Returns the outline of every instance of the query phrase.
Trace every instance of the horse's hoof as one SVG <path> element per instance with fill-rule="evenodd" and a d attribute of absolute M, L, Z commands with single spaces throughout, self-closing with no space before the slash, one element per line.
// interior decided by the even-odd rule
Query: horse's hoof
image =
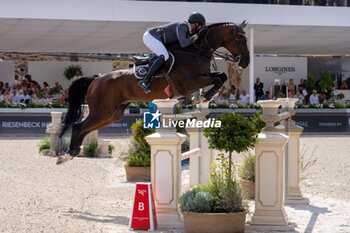
<path fill-rule="evenodd" d="M 71 155 L 67 154 L 68 155 L 63 155 L 58 157 L 56 164 L 57 165 L 63 164 L 64 163 L 72 159 L 73 157 Z"/>
<path fill-rule="evenodd" d="M 203 96 L 199 96 L 197 100 L 196 99 L 196 104 L 202 103 L 206 101 L 207 101 L 205 97 Z"/>

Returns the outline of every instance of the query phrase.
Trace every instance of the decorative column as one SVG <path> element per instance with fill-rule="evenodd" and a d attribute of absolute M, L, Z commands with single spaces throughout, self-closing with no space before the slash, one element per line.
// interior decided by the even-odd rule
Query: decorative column
<path fill-rule="evenodd" d="M 56 139 L 58 138 L 61 128 L 61 122 L 62 112 L 51 112 L 52 123 L 47 125 L 46 128 L 46 133 L 49 133 L 50 135 L 50 145 L 49 154 L 52 156 L 56 156 L 55 145 Z"/>
<path fill-rule="evenodd" d="M 105 139 L 102 139 L 98 141 L 99 146 L 98 157 L 104 158 L 111 157 L 111 155 L 109 153 L 109 147 L 110 141 Z"/>
<path fill-rule="evenodd" d="M 153 190 L 156 210 L 158 225 L 159 228 L 184 228 L 183 224 L 180 218 L 178 207 L 178 201 L 180 193 L 181 183 L 181 145 L 184 141 L 186 137 L 184 134 L 177 133 L 175 128 L 163 128 L 156 130 L 156 133 L 150 135 L 145 138 L 151 147 L 151 179 Z M 173 114 L 174 105 L 179 102 L 176 100 L 167 99 L 165 100 L 154 100 L 153 103 L 156 104 L 162 115 L 161 118 L 168 117 Z"/>
<path fill-rule="evenodd" d="M 295 124 L 295 122 L 291 118 L 287 121 L 284 121 L 278 128 L 283 132 L 288 132 L 289 139 L 288 144 L 288 160 L 286 165 L 288 169 L 287 182 L 287 187 L 288 185 L 285 203 L 288 204 L 309 204 L 309 199 L 303 197 L 299 187 L 300 177 L 299 161 L 300 157 L 300 136 L 303 132 L 303 128 Z M 281 101 L 285 111 L 290 113 L 291 117 L 296 113 L 294 108 L 295 104 L 298 100 L 298 98 L 280 98 L 277 100 Z"/>
<path fill-rule="evenodd" d="M 280 133 L 277 128 L 274 127 L 274 123 L 281 119 L 289 117 L 289 113 L 278 114 L 278 108 L 282 102 L 278 101 L 266 100 L 268 101 L 258 101 L 263 111 L 262 120 L 266 122 L 266 126 L 258 136 L 258 140 L 255 146 L 255 166 L 256 182 L 255 187 L 256 191 L 255 202 L 255 211 L 251 221 L 249 224 L 248 229 L 254 231 L 294 231 L 294 226 L 289 224 L 287 216 L 284 209 L 284 148 L 289 136 Z"/>

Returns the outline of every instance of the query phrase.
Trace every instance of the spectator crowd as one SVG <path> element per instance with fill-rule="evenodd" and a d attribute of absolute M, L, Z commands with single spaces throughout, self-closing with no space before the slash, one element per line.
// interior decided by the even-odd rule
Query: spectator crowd
<path fill-rule="evenodd" d="M 297 104 L 301 105 L 316 104 L 320 104 L 326 101 L 326 93 L 318 93 L 317 90 L 309 88 L 306 84 L 306 79 L 300 79 L 299 85 L 298 83 L 297 86 L 291 78 L 286 86 L 285 84 L 285 91 L 283 94 L 281 90 L 275 90 L 275 96 L 272 96 L 272 93 L 268 90 L 264 91 L 264 85 L 261 81 L 258 76 L 254 85 L 255 102 L 261 100 L 265 100 L 276 99 L 280 97 L 299 98 Z M 213 101 L 215 104 L 219 104 L 228 103 L 226 104 L 235 103 L 244 105 L 250 103 L 250 97 L 246 90 L 237 90 L 233 84 L 227 92 L 223 87 L 214 98 Z M 342 90 L 348 90 L 347 84 L 345 80 L 340 88 Z M 333 91 L 335 86 L 332 86 Z"/>
<path fill-rule="evenodd" d="M 63 103 L 68 101 L 68 89 L 64 90 L 57 80 L 54 85 L 50 86 L 47 82 L 43 82 L 41 86 L 37 81 L 33 80 L 30 74 L 25 75 L 21 80 L 17 74 L 16 74 L 12 83 L 0 81 L 0 89 L 1 93 L 0 98 L 0 102 L 2 102 L 15 105 L 22 104 L 36 103 L 37 104 L 46 104 L 54 102 L 59 102 Z"/>

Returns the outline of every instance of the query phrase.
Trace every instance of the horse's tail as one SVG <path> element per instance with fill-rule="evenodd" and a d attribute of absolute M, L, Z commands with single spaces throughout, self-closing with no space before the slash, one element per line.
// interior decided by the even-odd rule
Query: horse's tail
<path fill-rule="evenodd" d="M 69 104 L 68 110 L 64 120 L 63 119 L 63 124 L 59 137 L 61 138 L 64 134 L 70 127 L 73 123 L 77 121 L 81 115 L 81 105 L 84 103 L 85 97 L 87 93 L 88 88 L 92 82 L 96 77 L 92 76 L 88 76 L 90 77 L 82 77 L 74 81 L 69 88 L 68 98 Z"/>

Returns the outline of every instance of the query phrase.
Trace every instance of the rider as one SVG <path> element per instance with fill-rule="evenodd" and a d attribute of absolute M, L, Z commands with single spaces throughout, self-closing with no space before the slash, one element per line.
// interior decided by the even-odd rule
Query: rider
<path fill-rule="evenodd" d="M 150 92 L 150 85 L 153 79 L 153 76 L 158 70 L 169 58 L 169 54 L 165 46 L 167 44 L 172 43 L 178 41 L 180 46 L 184 48 L 192 44 L 200 37 L 207 33 L 206 23 L 206 19 L 202 14 L 197 12 L 193 12 L 189 17 L 187 21 L 180 23 L 172 23 L 154 28 L 149 29 L 144 33 L 143 37 L 143 41 L 146 46 L 153 52 L 158 56 L 151 66 L 148 72 L 143 80 L 139 81 L 139 85 L 144 89 L 145 93 Z"/>

